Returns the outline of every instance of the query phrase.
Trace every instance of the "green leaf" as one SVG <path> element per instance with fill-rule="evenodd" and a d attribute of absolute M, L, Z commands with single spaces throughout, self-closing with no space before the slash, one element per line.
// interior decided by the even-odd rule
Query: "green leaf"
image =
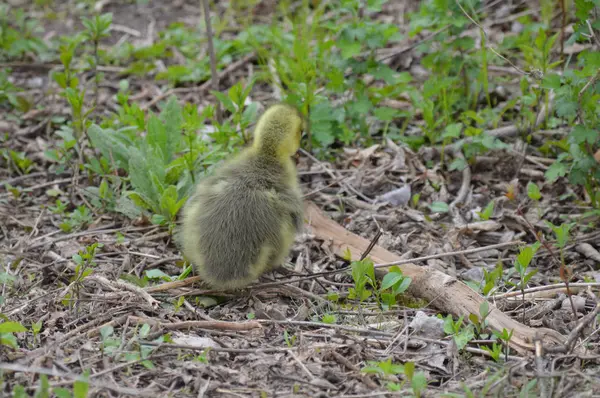
<path fill-rule="evenodd" d="M 445 128 L 444 134 L 443 132 L 442 137 L 444 138 L 456 138 L 460 137 L 463 126 L 463 124 L 461 123 L 454 123 L 449 125 Z"/>
<path fill-rule="evenodd" d="M 164 158 L 164 164 L 167 164 L 171 162 L 183 135 L 182 129 L 183 119 L 182 109 L 176 97 L 171 95 L 165 107 L 161 112 L 160 117 L 165 126 L 165 130 L 167 139 L 166 145 L 162 147 Z"/>
<path fill-rule="evenodd" d="M 413 376 L 414 376 L 415 366 L 414 362 L 406 362 L 404 365 L 404 373 L 409 380 L 412 380 Z"/>
<path fill-rule="evenodd" d="M 567 174 L 568 170 L 568 166 L 566 164 L 559 161 L 556 161 L 546 170 L 545 175 L 546 179 L 550 182 L 556 181 L 559 177 L 563 177 Z"/>
<path fill-rule="evenodd" d="M 16 337 L 11 333 L 0 333 L 0 346 L 4 346 L 2 345 L 8 346 L 14 349 L 18 348 L 18 343 Z"/>
<path fill-rule="evenodd" d="M 429 207 L 432 212 L 435 213 L 447 213 L 449 210 L 449 206 L 447 203 L 443 202 L 433 202 Z"/>
<path fill-rule="evenodd" d="M 544 76 L 542 83 L 542 87 L 548 89 L 559 89 L 561 86 L 561 78 L 559 75 L 555 74 L 548 74 Z"/>
<path fill-rule="evenodd" d="M 89 384 L 88 380 L 87 371 L 85 375 L 81 378 L 75 381 L 73 387 L 73 398 L 87 398 L 89 389 Z"/>
<path fill-rule="evenodd" d="M 400 284 L 395 288 L 394 289 L 394 294 L 397 295 L 402 293 L 406 291 L 412 282 L 412 279 L 409 277 L 404 277 L 404 278 Z"/>
<path fill-rule="evenodd" d="M 148 153 L 145 157 L 140 151 L 135 148 L 132 148 L 129 161 L 130 177 L 131 184 L 135 189 L 137 194 L 147 202 L 153 209 L 157 208 L 159 197 L 160 177 L 155 174 L 162 171 L 164 177 L 165 170 L 152 165 L 153 161 L 156 165 L 156 159 L 148 159 Z M 130 196 L 134 200 L 136 199 Z"/>
<path fill-rule="evenodd" d="M 345 39 L 340 39 L 337 44 L 341 51 L 342 58 L 345 60 L 353 57 L 360 54 L 362 47 L 361 42 L 353 41 Z"/>
<path fill-rule="evenodd" d="M 541 199 L 541 193 L 539 188 L 535 183 L 531 182 L 530 181 L 527 185 L 527 190 L 529 198 L 533 200 L 537 201 Z"/>
<path fill-rule="evenodd" d="M 40 378 L 40 384 L 35 394 L 35 398 L 48 398 L 50 397 L 49 393 L 50 391 L 48 379 L 47 375 L 41 373 Z"/>
<path fill-rule="evenodd" d="M 103 342 L 105 340 L 113 334 L 114 330 L 114 329 L 112 326 L 108 325 L 100 328 L 100 332 L 102 337 Z"/>
<path fill-rule="evenodd" d="M 395 109 L 387 107 L 378 107 L 380 108 L 376 108 L 373 112 L 375 117 L 382 121 L 391 121 L 398 115 L 398 111 Z"/>
<path fill-rule="evenodd" d="M 12 395 L 13 393 L 12 398 L 28 398 L 29 396 L 25 389 L 22 385 L 17 385 L 13 388 Z"/>
<path fill-rule="evenodd" d="M 168 140 L 165 127 L 158 117 L 155 115 L 151 115 L 148 120 L 147 125 L 147 136 L 146 138 L 149 145 L 158 149 L 165 155 L 166 155 L 167 144 Z"/>
<path fill-rule="evenodd" d="M 145 273 L 146 277 L 150 279 L 163 279 L 168 281 L 172 280 L 170 276 L 159 269 L 149 269 L 151 270 L 146 270 Z"/>
<path fill-rule="evenodd" d="M 335 324 L 337 321 L 337 319 L 335 315 L 333 314 L 325 314 L 324 316 L 323 314 L 321 321 L 326 324 Z"/>
<path fill-rule="evenodd" d="M 8 321 L 6 322 L 0 323 L 0 333 L 13 333 L 26 332 L 29 330 L 28 329 L 24 327 L 21 323 L 12 321 Z"/>
<path fill-rule="evenodd" d="M 600 131 L 589 128 L 583 125 L 576 125 L 573 129 L 570 134 L 570 139 L 577 144 L 581 144 L 586 142 L 593 145 L 600 139 Z"/>
<path fill-rule="evenodd" d="M 482 212 L 478 212 L 478 214 L 481 218 L 483 220 L 489 220 L 493 213 L 495 205 L 494 200 L 490 201 L 486 207 Z"/>
<path fill-rule="evenodd" d="M 420 371 L 416 373 L 415 373 L 411 381 L 411 387 L 416 396 L 420 396 L 421 392 L 424 391 L 427 385 L 427 379 L 424 372 Z"/>
<path fill-rule="evenodd" d="M 384 290 L 389 288 L 393 286 L 397 283 L 401 281 L 404 277 L 401 273 L 393 272 L 388 272 L 384 277 L 381 284 L 381 289 Z"/>
<path fill-rule="evenodd" d="M 570 119 L 576 116 L 578 108 L 578 102 L 564 98 L 561 98 L 556 100 L 556 113 L 558 117 Z"/>
<path fill-rule="evenodd" d="M 161 197 L 160 201 L 160 205 L 162 210 L 166 211 L 165 215 L 167 215 L 171 218 L 174 218 L 177 214 L 179 210 L 183 205 L 185 203 L 185 199 L 179 200 L 178 202 L 178 195 L 177 188 L 173 185 L 169 185 L 164 191 Z"/>
<path fill-rule="evenodd" d="M 52 391 L 55 395 L 58 398 L 72 398 L 71 391 L 65 388 L 60 387 L 58 388 L 53 388 Z"/>
<path fill-rule="evenodd" d="M 211 91 L 211 92 L 223 105 L 229 112 L 234 113 L 235 113 L 237 109 L 233 101 L 225 94 L 221 92 L 215 91 Z"/>
<path fill-rule="evenodd" d="M 114 162 L 116 166 L 129 171 L 129 148 L 134 147 L 133 143 L 126 134 L 127 132 L 136 129 L 133 127 L 127 127 L 116 131 L 112 129 L 104 129 L 94 123 L 88 129 L 88 134 L 93 146 L 99 149 L 104 157 Z"/>
<path fill-rule="evenodd" d="M 146 338 L 148 335 L 150 331 L 150 326 L 147 324 L 143 324 L 141 328 L 140 327 L 139 336 L 142 338 Z"/>
<path fill-rule="evenodd" d="M 461 157 L 455 157 L 451 163 L 448 168 L 451 171 L 456 170 L 460 171 L 464 170 L 467 166 L 468 164 L 465 158 Z"/>
<path fill-rule="evenodd" d="M 474 331 L 472 325 L 468 325 L 468 326 L 463 328 L 458 334 L 454 335 L 454 339 L 457 346 L 458 350 L 462 350 L 475 336 Z"/>
<path fill-rule="evenodd" d="M 535 242 L 534 244 L 526 246 L 521 250 L 517 257 L 516 262 L 524 268 L 527 268 L 540 246 L 540 242 Z"/>

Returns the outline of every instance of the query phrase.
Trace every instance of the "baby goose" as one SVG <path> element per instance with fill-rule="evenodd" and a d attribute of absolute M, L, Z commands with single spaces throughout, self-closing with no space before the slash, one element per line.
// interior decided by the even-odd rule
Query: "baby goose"
<path fill-rule="evenodd" d="M 298 151 L 304 124 L 304 120 L 298 110 L 288 104 L 277 104 L 268 108 L 260 118 L 255 128 L 253 144 L 220 168 L 211 176 L 201 181 L 183 209 L 183 223 L 181 231 L 182 253 L 194 265 L 196 273 L 209 285 L 218 289 L 233 289 L 247 286 L 265 272 L 281 265 L 288 254 L 296 234 L 303 225 L 303 210 L 301 193 L 298 182 L 296 169 L 291 157 Z"/>

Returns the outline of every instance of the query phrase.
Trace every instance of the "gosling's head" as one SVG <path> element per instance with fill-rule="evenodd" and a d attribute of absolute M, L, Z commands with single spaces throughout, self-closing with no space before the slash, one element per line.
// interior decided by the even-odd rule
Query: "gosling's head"
<path fill-rule="evenodd" d="M 301 134 L 304 129 L 304 120 L 301 114 L 295 107 L 283 103 L 279 103 L 269 107 L 259 119 L 254 131 L 254 140 L 253 145 L 260 153 L 282 159 L 288 158 L 294 155 L 300 147 Z"/>

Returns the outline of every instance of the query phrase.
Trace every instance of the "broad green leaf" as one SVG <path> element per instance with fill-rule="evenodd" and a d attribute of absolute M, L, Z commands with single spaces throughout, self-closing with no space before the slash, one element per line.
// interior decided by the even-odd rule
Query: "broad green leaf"
<path fill-rule="evenodd" d="M 559 75 L 555 74 L 547 74 L 544 78 L 542 82 L 542 87 L 548 89 L 556 89 L 560 88 L 561 84 L 561 78 Z"/>
<path fill-rule="evenodd" d="M 13 333 L 26 332 L 29 330 L 28 329 L 24 327 L 21 323 L 12 321 L 8 321 L 6 322 L 0 323 L 0 333 Z"/>
<path fill-rule="evenodd" d="M 165 126 L 165 130 L 167 139 L 166 145 L 162 148 L 164 157 L 164 164 L 167 164 L 171 162 L 177 149 L 178 151 L 177 145 L 181 142 L 182 136 L 182 128 L 183 120 L 182 109 L 178 102 L 177 98 L 175 96 L 171 96 L 168 101 L 165 107 L 161 112 L 160 117 Z"/>
<path fill-rule="evenodd" d="M 530 181 L 527 185 L 527 190 L 529 198 L 533 200 L 538 201 L 541 199 L 541 193 L 539 188 L 535 183 L 531 182 Z"/>
<path fill-rule="evenodd" d="M 429 207 L 432 212 L 435 213 L 445 213 L 449 211 L 449 207 L 447 203 L 443 202 L 432 202 L 432 203 Z"/>
<path fill-rule="evenodd" d="M 89 387 L 89 383 L 87 379 L 87 375 L 80 379 L 75 381 L 73 387 L 73 398 L 87 398 L 88 396 Z"/>
<path fill-rule="evenodd" d="M 99 149 L 104 157 L 114 163 L 119 167 L 129 171 L 129 164 L 130 148 L 134 146 L 133 142 L 128 137 L 127 133 L 136 127 L 127 127 L 116 131 L 112 129 L 104 129 L 94 123 L 93 125 L 88 128 L 88 135 L 94 147 Z"/>
<path fill-rule="evenodd" d="M 381 289 L 384 290 L 389 288 L 393 286 L 397 283 L 401 281 L 404 277 L 401 273 L 393 272 L 388 272 L 384 277 L 381 284 Z"/>
<path fill-rule="evenodd" d="M 394 294 L 398 295 L 406 291 L 412 282 L 412 279 L 409 277 L 404 277 L 404 278 L 400 284 L 394 289 Z"/>
<path fill-rule="evenodd" d="M 559 177 L 563 177 L 567 174 L 568 170 L 568 166 L 566 164 L 559 161 L 557 161 L 550 165 L 549 168 L 546 170 L 545 175 L 546 179 L 550 182 L 552 182 L 556 181 Z"/>
<path fill-rule="evenodd" d="M 576 125 L 573 129 L 569 135 L 573 142 L 577 144 L 581 144 L 586 142 L 592 145 L 598 142 L 600 138 L 600 131 L 596 129 L 592 129 L 581 125 Z"/>
<path fill-rule="evenodd" d="M 151 269 L 145 271 L 146 276 L 150 279 L 162 279 L 171 280 L 170 276 L 159 269 Z"/>

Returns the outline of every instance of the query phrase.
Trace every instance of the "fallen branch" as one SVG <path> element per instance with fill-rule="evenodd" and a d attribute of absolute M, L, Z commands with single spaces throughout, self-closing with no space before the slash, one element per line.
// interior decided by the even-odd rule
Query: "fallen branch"
<path fill-rule="evenodd" d="M 401 266 L 404 275 L 413 279 L 408 292 L 414 296 L 427 300 L 437 309 L 458 317 L 462 316 L 466 318 L 471 314 L 479 314 L 480 305 L 485 301 L 483 297 L 462 282 L 430 267 L 422 267 L 409 263 Z M 349 250 L 353 260 L 359 259 L 361 254 L 369 246 L 369 241 L 347 230 L 324 215 L 318 207 L 312 203 L 307 205 L 305 216 L 314 235 L 318 238 L 331 243 L 331 248 L 340 258 Z M 518 352 L 523 354 L 534 349 L 534 339 L 536 332 L 543 336 L 543 341 L 546 346 L 562 345 L 565 340 L 564 336 L 553 330 L 545 328 L 534 329 L 520 323 L 498 310 L 493 304 L 489 303 L 490 315 L 486 318 L 491 329 L 501 332 L 503 329 L 515 331 L 509 345 Z M 372 250 L 370 256 L 375 263 L 388 263 L 401 260 L 400 256 L 386 250 L 376 245 Z M 385 271 L 375 270 L 378 277 L 385 275 Z"/>
<path fill-rule="evenodd" d="M 489 297 L 495 300 L 509 299 L 517 297 L 519 301 L 522 300 L 523 294 L 524 292 L 526 300 L 532 300 L 542 298 L 550 298 L 562 293 L 566 293 L 567 291 L 565 283 L 557 283 L 557 284 L 538 286 L 525 289 L 523 292 L 519 291 L 513 291 Z M 600 283 L 595 282 L 585 283 L 572 283 L 568 285 L 572 293 L 576 294 L 580 291 L 584 290 L 589 287 L 593 287 L 595 288 L 600 287 Z M 546 293 L 548 294 L 537 294 L 542 292 Z"/>

